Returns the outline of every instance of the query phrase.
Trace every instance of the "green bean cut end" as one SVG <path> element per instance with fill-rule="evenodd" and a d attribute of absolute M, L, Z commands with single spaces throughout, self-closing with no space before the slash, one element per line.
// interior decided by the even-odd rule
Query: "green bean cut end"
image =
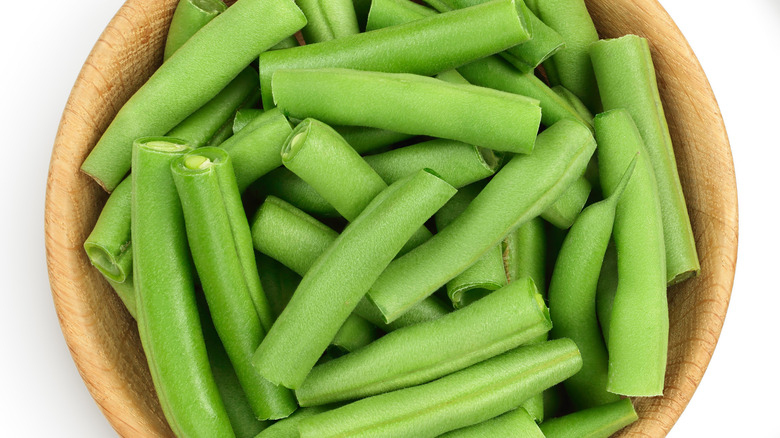
<path fill-rule="evenodd" d="M 213 162 L 208 158 L 201 155 L 187 155 L 184 160 L 184 166 L 190 169 L 194 170 L 198 170 L 205 169 L 212 166 Z"/>
<path fill-rule="evenodd" d="M 106 251 L 104 247 L 87 242 L 84 246 L 86 252 L 91 262 L 100 272 L 113 281 L 122 282 L 119 280 L 124 280 L 120 269 L 115 259 L 111 256 L 110 252 Z"/>
<path fill-rule="evenodd" d="M 505 155 L 500 152 L 494 151 L 490 149 L 480 147 L 476 147 L 482 161 L 487 168 L 495 172 L 502 163 Z"/>
<path fill-rule="evenodd" d="M 473 288 L 467 289 L 466 288 L 456 291 L 452 296 L 453 305 L 457 309 L 465 307 L 485 297 L 497 289 L 498 288 Z"/>
<path fill-rule="evenodd" d="M 301 148 L 306 142 L 311 124 L 311 120 L 307 119 L 299 123 L 294 129 L 283 146 L 281 152 L 283 162 L 291 161 Z"/>
<path fill-rule="evenodd" d="M 209 14 L 218 14 L 224 12 L 227 8 L 225 4 L 220 0 L 190 0 L 191 4 L 205 12 Z"/>
<path fill-rule="evenodd" d="M 203 147 L 190 152 L 184 155 L 180 158 L 172 162 L 171 166 L 181 171 L 189 173 L 199 173 L 210 170 L 214 166 L 229 160 L 229 155 L 225 150 L 214 147 Z"/>
<path fill-rule="evenodd" d="M 185 141 L 180 139 L 169 137 L 145 137 L 137 139 L 135 144 L 137 144 L 151 150 L 160 152 L 173 153 L 184 151 L 192 147 Z"/>

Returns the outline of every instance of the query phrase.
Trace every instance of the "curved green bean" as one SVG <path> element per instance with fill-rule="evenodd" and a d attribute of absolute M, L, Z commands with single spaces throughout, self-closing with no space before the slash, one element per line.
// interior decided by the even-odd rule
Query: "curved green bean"
<path fill-rule="evenodd" d="M 577 122 L 561 120 L 538 136 L 534 153 L 530 155 L 517 155 L 499 171 L 463 213 L 451 224 L 428 241 L 391 263 L 367 293 L 388 321 L 392 321 L 412 305 L 430 294 L 470 266 L 490 248 L 498 244 L 505 235 L 528 221 L 545 209 L 581 175 L 595 148 L 596 144 L 589 130 Z M 505 203 L 510 198 L 513 203 Z"/>
<path fill-rule="evenodd" d="M 139 333 L 157 394 L 168 422 L 177 436 L 206 437 L 233 437 L 233 432 L 210 368 L 197 307 L 192 271 L 181 206 L 170 169 L 171 161 L 191 149 L 184 142 L 163 137 L 137 139 L 133 147 L 132 198 L 133 278 L 137 299 L 137 318 Z"/>
<path fill-rule="evenodd" d="M 130 169 L 131 147 L 134 140 L 145 135 L 161 135 L 169 131 L 188 116 L 208 102 L 264 50 L 303 27 L 307 20 L 291 0 L 240 0 L 214 19 L 202 31 L 198 32 L 152 75 L 146 83 L 125 103 L 82 165 L 82 170 L 93 178 L 108 191 L 112 191 Z M 262 20 L 263 26 L 257 26 L 257 20 Z"/>
<path fill-rule="evenodd" d="M 570 338 L 578 344 L 583 360 L 583 369 L 563 383 L 576 409 L 583 409 L 620 400 L 618 395 L 607 392 L 607 377 L 608 359 L 606 347 L 601 335 L 596 315 L 596 291 L 602 264 L 612 232 L 617 204 L 633 173 L 636 162 L 635 157 L 608 198 L 586 208 L 578 218 L 565 238 L 557 259 L 550 285 L 549 300 L 554 327 L 550 334 L 554 338 Z"/>
<path fill-rule="evenodd" d="M 630 399 L 623 399 L 618 401 L 580 411 L 561 417 L 552 419 L 542 423 L 540 427 L 545 436 L 549 438 L 608 438 L 621 429 L 637 420 L 638 417 Z"/>
<path fill-rule="evenodd" d="M 527 278 L 500 289 L 462 310 L 451 313 L 438 319 L 394 331 L 358 351 L 315 367 L 296 391 L 296 397 L 302 406 L 318 405 L 361 398 L 421 384 L 444 376 L 515 348 L 548 331 L 551 327 L 546 307 L 532 280 Z"/>
<path fill-rule="evenodd" d="M 518 408 L 494 418 L 468 427 L 455 430 L 444 434 L 439 437 L 443 438 L 473 438 L 498 437 L 545 438 L 543 434 L 534 420 L 524 408 Z"/>
<path fill-rule="evenodd" d="M 368 126 L 416 135 L 427 135 L 461 141 L 496 150 L 520 153 L 531 153 L 541 117 L 538 101 L 523 96 L 470 85 L 453 84 L 432 78 L 414 75 L 372 72 L 342 69 L 313 69 L 309 70 L 279 70 L 274 75 L 274 99 L 281 110 L 288 116 L 299 118 L 311 117 L 330 124 Z M 416 99 L 410 100 L 408 95 L 414 95 Z"/>
<path fill-rule="evenodd" d="M 551 206 L 541 213 L 541 217 L 560 229 L 568 229 L 573 224 L 585 205 L 589 197 L 591 190 L 591 186 L 588 180 L 584 177 L 580 177 L 563 193 L 559 199 L 554 202 Z"/>
<path fill-rule="evenodd" d="M 694 238 L 674 155 L 674 151 L 658 89 L 652 58 L 647 40 L 634 35 L 629 35 L 617 39 L 600 41 L 592 46 L 591 55 L 605 109 L 625 108 L 629 112 L 639 131 L 655 175 L 661 204 L 666 255 L 667 283 L 674 284 L 696 275 L 700 269 Z"/>
<path fill-rule="evenodd" d="M 292 389 L 298 388 L 363 295 L 417 229 L 454 194 L 455 189 L 430 173 L 422 171 L 412 177 L 394 184 L 377 196 L 343 232 L 307 272 L 291 300 L 255 353 L 254 364 L 259 373 L 271 381 Z M 307 339 L 297 343 L 296 339 Z"/>
<path fill-rule="evenodd" d="M 218 15 L 226 10 L 226 5 L 220 0 L 180 0 L 173 14 L 167 35 L 163 58 L 164 61 L 171 57 L 173 54 L 199 30 Z"/>
<path fill-rule="evenodd" d="M 297 407 L 292 393 L 265 380 L 254 369 L 251 362 L 254 352 L 260 344 L 273 319 L 258 276 L 249 226 L 243 209 L 230 158 L 226 151 L 216 148 L 201 148 L 172 161 L 171 168 L 183 210 L 189 247 L 210 309 L 215 327 L 235 369 L 240 382 L 257 418 L 262 419 L 276 419 L 288 417 Z"/>
<path fill-rule="evenodd" d="M 399 390 L 363 399 L 333 410 L 306 419 L 299 424 L 301 438 L 412 436 L 419 438 L 434 437 L 447 432 L 482 422 L 517 408 L 525 399 L 563 380 L 580 369 L 581 361 L 575 344 L 568 340 L 558 340 L 515 349 L 429 383 Z"/>
<path fill-rule="evenodd" d="M 635 396 L 654 396 L 663 394 L 669 328 L 666 289 L 666 261 L 660 203 L 652 167 L 648 156 L 644 151 L 642 139 L 627 110 L 619 109 L 600 114 L 596 118 L 596 131 L 599 147 L 599 173 L 604 194 L 608 196 L 613 192 L 628 163 L 640 152 L 633 176 L 618 204 L 613 232 L 617 253 L 618 283 L 612 309 L 608 344 L 609 358 L 607 390 L 617 394 Z"/>
<path fill-rule="evenodd" d="M 402 25 L 345 37 L 317 44 L 307 45 L 286 50 L 262 53 L 259 60 L 260 79 L 264 108 L 270 108 L 274 105 L 272 77 L 279 69 L 310 69 L 328 67 L 336 67 L 399 73 L 413 73 L 423 75 L 432 75 L 498 52 L 531 38 L 526 27 L 519 17 L 512 0 L 497 0 L 490 3 L 444 14 L 440 14 Z"/>
<path fill-rule="evenodd" d="M 300 7 L 307 19 L 307 24 L 300 30 L 307 44 L 317 43 L 332 40 L 359 33 L 359 29 L 355 10 L 351 0 L 330 0 L 326 1 L 316 0 L 296 0 L 296 4 Z"/>

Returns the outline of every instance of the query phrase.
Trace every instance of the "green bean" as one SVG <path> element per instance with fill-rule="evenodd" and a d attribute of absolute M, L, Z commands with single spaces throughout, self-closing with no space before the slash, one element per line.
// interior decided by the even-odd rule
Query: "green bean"
<path fill-rule="evenodd" d="M 640 153 L 633 176 L 618 204 L 613 232 L 617 253 L 618 283 L 611 314 L 608 345 L 609 359 L 607 390 L 617 394 L 635 396 L 655 396 L 663 393 L 668 341 L 668 319 L 664 241 L 660 202 L 649 156 L 645 153 L 640 134 L 628 112 L 622 109 L 608 111 L 597 116 L 595 121 L 599 150 L 599 173 L 604 194 L 608 196 L 614 191 L 623 171 L 636 154 Z"/>
<path fill-rule="evenodd" d="M 380 437 L 413 436 L 417 438 L 434 437 L 446 432 L 482 422 L 517 408 L 523 400 L 564 379 L 579 370 L 581 361 L 575 344 L 568 340 L 558 340 L 515 349 L 429 383 L 399 390 L 363 399 L 333 410 L 306 419 L 299 424 L 300 438 L 359 437 Z"/>
<path fill-rule="evenodd" d="M 332 40 L 359 33 L 359 29 L 355 10 L 351 0 L 329 0 L 325 2 L 318 0 L 297 0 L 296 2 L 306 17 L 308 22 L 301 32 L 307 44 L 317 43 Z"/>
<path fill-rule="evenodd" d="M 268 50 L 279 50 L 291 48 L 299 46 L 300 44 L 295 34 L 285 38 L 275 45 Z"/>
<path fill-rule="evenodd" d="M 432 75 L 498 52 L 531 38 L 526 27 L 519 17 L 512 0 L 497 0 L 487 4 L 435 16 L 398 26 L 345 37 L 317 44 L 303 46 L 281 51 L 273 51 L 262 54 L 259 60 L 260 79 L 264 108 L 271 108 L 276 98 L 272 99 L 272 78 L 278 69 L 305 69 L 335 67 L 426 75 Z"/>
<path fill-rule="evenodd" d="M 202 107 L 193 113 L 171 130 L 167 135 L 185 140 L 194 147 L 200 147 L 205 145 L 236 111 L 241 104 L 259 85 L 256 72 L 249 66 L 245 69 L 211 100 Z"/>
<path fill-rule="evenodd" d="M 256 252 L 256 258 L 257 266 L 262 285 L 267 297 L 274 321 L 281 313 L 300 282 L 301 277 L 282 264 L 266 255 Z"/>
<path fill-rule="evenodd" d="M 517 155 L 499 171 L 463 213 L 450 225 L 419 247 L 392 262 L 369 291 L 369 297 L 379 308 L 388 321 L 392 321 L 412 305 L 429 295 L 475 262 L 483 253 L 500 242 L 506 234 L 527 222 L 549 206 L 583 171 L 595 148 L 595 142 L 589 130 L 579 123 L 563 119 L 538 136 L 534 153 L 528 156 Z M 513 203 L 505 203 L 510 198 Z"/>
<path fill-rule="evenodd" d="M 229 153 L 233 162 L 239 191 L 243 192 L 251 183 L 282 164 L 280 152 L 287 137 L 292 131 L 289 121 L 277 110 L 271 110 L 265 112 L 250 122 L 247 126 L 225 142 L 219 146 Z"/>
<path fill-rule="evenodd" d="M 430 173 L 422 171 L 408 179 L 402 180 L 382 192 L 341 234 L 307 272 L 287 307 L 276 321 L 254 356 L 254 364 L 260 374 L 271 381 L 292 389 L 298 388 L 357 303 L 405 243 L 420 226 L 454 194 L 455 189 Z M 298 342 L 294 339 L 306 339 L 308 342 Z"/>
<path fill-rule="evenodd" d="M 217 146 L 228 140 L 233 134 L 232 127 L 234 116 L 230 116 L 225 122 L 214 134 L 206 143 L 205 146 Z"/>
<path fill-rule="evenodd" d="M 247 108 L 242 108 L 237 111 L 233 123 L 232 128 L 233 134 L 236 134 L 258 117 L 263 113 L 263 109 Z"/>
<path fill-rule="evenodd" d="M 297 407 L 292 393 L 265 380 L 254 370 L 251 362 L 252 356 L 272 323 L 272 316 L 258 276 L 249 227 L 241 202 L 230 158 L 226 151 L 216 148 L 201 148 L 173 161 L 171 168 L 183 209 L 189 246 L 212 316 L 214 324 L 255 414 L 260 419 L 277 419 L 289 416 Z"/>
<path fill-rule="evenodd" d="M 456 141 L 441 139 L 436 139 L 396 149 L 379 154 L 365 156 L 364 159 L 388 185 L 422 168 L 428 168 L 432 170 L 443 179 L 455 187 L 460 188 L 493 175 L 500 163 L 502 157 L 491 150 L 482 148 Z"/>
<path fill-rule="evenodd" d="M 630 399 L 623 399 L 614 402 L 580 411 L 561 417 L 552 419 L 542 423 L 540 427 L 545 436 L 549 438 L 607 438 L 621 429 L 639 419 Z"/>
<path fill-rule="evenodd" d="M 700 269 L 694 238 L 674 155 L 674 151 L 657 85 L 651 54 L 647 40 L 634 35 L 629 35 L 615 40 L 604 40 L 592 46 L 591 55 L 601 91 L 605 109 L 624 108 L 628 110 L 640 133 L 655 174 L 661 204 L 666 255 L 667 284 L 674 284 L 696 275 Z"/>
<path fill-rule="evenodd" d="M 447 295 L 456 309 L 466 306 L 484 297 L 507 284 L 507 277 L 505 273 L 501 249 L 499 244 L 485 253 L 470 267 L 446 284 Z M 464 187 L 434 216 L 437 229 L 441 231 L 462 213 L 485 186 L 485 184 L 476 183 Z"/>
<path fill-rule="evenodd" d="M 339 213 L 310 185 L 286 168 L 282 167 L 274 170 L 251 185 L 249 190 L 255 191 L 259 199 L 263 199 L 267 196 L 275 196 L 310 214 L 316 215 L 320 217 L 339 217 Z"/>
<path fill-rule="evenodd" d="M 203 297 L 199 295 L 198 305 L 200 312 L 200 318 L 208 356 L 212 372 L 236 438 L 252 438 L 271 424 L 266 421 L 259 421 L 256 417 L 240 383 L 235 371 L 214 327 L 208 308 Z"/>
<path fill-rule="evenodd" d="M 471 84 L 455 69 L 451 69 L 453 70 L 448 70 L 440 73 L 435 76 L 435 78 L 442 80 L 446 82 L 467 85 Z"/>
<path fill-rule="evenodd" d="M 358 153 L 362 154 L 372 152 L 403 141 L 413 137 L 412 135 L 374 128 L 355 126 L 332 126 Z"/>
<path fill-rule="evenodd" d="M 498 437 L 545 438 L 536 422 L 524 408 L 518 408 L 494 418 L 468 427 L 455 430 L 441 435 L 441 438 L 473 438 Z"/>
<path fill-rule="evenodd" d="M 134 288 L 134 286 L 131 275 L 125 281 L 120 283 L 115 281 L 104 275 L 104 277 L 109 284 L 119 297 L 130 315 L 135 319 L 137 319 L 137 311 L 136 298 Z"/>
<path fill-rule="evenodd" d="M 297 118 L 310 117 L 332 124 L 368 126 L 417 135 L 427 135 L 461 141 L 490 149 L 520 153 L 531 153 L 541 117 L 538 101 L 521 96 L 476 86 L 455 84 L 417 75 L 370 72 L 342 69 L 319 69 L 315 70 L 279 70 L 274 75 L 274 98 L 278 106 L 286 115 Z M 415 95 L 415 100 L 407 99 L 409 95 Z"/>
<path fill-rule="evenodd" d="M 245 68 L 261 52 L 302 27 L 307 20 L 291 0 L 241 0 L 212 20 L 202 31 L 198 32 L 152 75 L 149 79 L 124 105 L 82 165 L 82 170 L 91 176 L 107 190 L 112 191 L 130 169 L 131 145 L 134 140 L 144 135 L 161 135 L 169 131 L 188 116 L 210 100 Z M 258 20 L 264 21 L 262 26 L 257 25 Z"/>
<path fill-rule="evenodd" d="M 604 341 L 608 345 L 611 313 L 618 282 L 617 273 L 617 254 L 615 248 L 614 241 L 610 241 L 599 276 L 596 295 L 596 307 L 598 319 Z"/>
<path fill-rule="evenodd" d="M 561 85 L 557 85 L 550 88 L 557 94 L 557 95 L 565 100 L 576 110 L 578 114 L 592 126 L 594 117 L 592 113 L 582 101 L 573 93 Z"/>
<path fill-rule="evenodd" d="M 565 389 L 564 390 L 563 382 L 548 389 L 543 392 L 544 414 L 544 418 L 554 418 L 565 413 L 571 412 L 571 409 L 568 405 L 568 401 Z"/>
<path fill-rule="evenodd" d="M 326 411 L 333 408 L 328 406 L 316 406 L 312 407 L 301 408 L 289 417 L 280 421 L 276 422 L 256 436 L 256 438 L 299 438 L 298 426 L 304 419 Z"/>
<path fill-rule="evenodd" d="M 555 265 L 550 286 L 549 301 L 554 324 L 551 334 L 553 338 L 570 338 L 577 343 L 583 358 L 583 369 L 563 383 L 576 409 L 583 409 L 616 401 L 621 397 L 606 391 L 608 360 L 606 347 L 601 335 L 596 315 L 596 292 L 600 271 L 612 231 L 617 204 L 634 170 L 636 162 L 635 157 L 608 198 L 585 209 L 567 234 Z"/>
<path fill-rule="evenodd" d="M 92 231 L 84 243 L 84 248 L 91 263 L 105 276 L 112 281 L 120 283 L 124 282 L 132 272 L 132 252 L 130 228 L 130 216 L 132 192 L 131 178 L 126 178 L 109 197 Z"/>
<path fill-rule="evenodd" d="M 233 431 L 210 369 L 196 302 L 191 263 L 184 228 L 183 214 L 170 169 L 171 160 L 191 150 L 184 142 L 162 137 L 139 138 L 133 146 L 132 199 L 133 278 L 137 300 L 137 312 L 139 333 L 156 390 L 166 417 L 173 431 L 179 436 L 204 437 L 233 437 Z"/>
<path fill-rule="evenodd" d="M 346 320 L 339 329 L 331 342 L 331 346 L 335 348 L 337 352 L 342 354 L 355 351 L 372 343 L 379 337 L 379 332 L 378 328 L 366 320 L 353 313 Z"/>
<path fill-rule="evenodd" d="M 425 383 L 444 376 L 510 350 L 549 330 L 551 326 L 544 302 L 531 279 L 527 278 L 501 289 L 460 311 L 454 312 L 435 320 L 397 330 L 383 337 L 360 350 L 315 367 L 296 391 L 296 397 L 302 406 L 318 405 L 361 398 Z"/>
<path fill-rule="evenodd" d="M 424 18 L 437 15 L 438 11 L 422 5 L 408 0 L 372 0 L 368 14 L 366 28 L 367 31 L 372 31 L 415 21 Z"/>
<path fill-rule="evenodd" d="M 165 46 L 163 59 L 166 60 L 172 56 L 175 52 L 199 30 L 218 15 L 226 10 L 226 5 L 220 0 L 180 0 L 174 12 L 168 32 Z"/>
<path fill-rule="evenodd" d="M 561 196 L 561 197 L 542 213 L 541 217 L 557 227 L 563 229 L 568 229 L 573 224 L 585 205 L 589 197 L 591 190 L 591 186 L 586 178 L 580 176 Z"/>
<path fill-rule="evenodd" d="M 592 111 L 597 111 L 600 107 L 599 92 L 588 52 L 589 46 L 598 40 L 598 34 L 586 7 L 584 0 L 547 0 L 530 2 L 529 5 L 535 14 L 548 26 L 558 32 L 565 42 L 565 47 L 543 63 L 548 80 L 553 85 L 562 85 L 572 92 Z"/>
<path fill-rule="evenodd" d="M 359 301 L 354 312 L 387 332 L 395 330 L 439 318 L 451 312 L 453 308 L 436 296 L 432 296 L 425 299 L 413 306 L 406 312 L 391 323 L 386 323 L 380 311 L 366 298 Z"/>

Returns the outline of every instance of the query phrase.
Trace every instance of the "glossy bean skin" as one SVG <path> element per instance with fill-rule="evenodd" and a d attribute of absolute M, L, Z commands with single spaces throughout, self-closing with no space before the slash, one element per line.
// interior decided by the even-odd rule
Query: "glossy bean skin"
<path fill-rule="evenodd" d="M 641 135 L 645 149 L 654 170 L 661 205 L 666 253 L 667 284 L 674 284 L 696 275 L 700 269 L 694 238 L 674 155 L 674 151 L 658 89 L 652 58 L 647 40 L 634 35 L 628 35 L 621 38 L 601 41 L 591 47 L 591 56 L 601 92 L 605 110 L 624 108 L 628 110 Z"/>
<path fill-rule="evenodd" d="M 260 77 L 264 108 L 274 107 L 276 98 L 272 98 L 274 72 L 283 69 L 345 68 L 398 73 L 411 73 L 423 75 L 433 75 L 460 65 L 504 50 L 530 38 L 528 30 L 517 14 L 513 0 L 498 0 L 484 5 L 434 16 L 403 25 L 345 37 L 321 43 L 265 53 L 260 56 L 259 63 Z"/>
<path fill-rule="evenodd" d="M 163 59 L 166 60 L 199 30 L 219 14 L 225 11 L 226 5 L 220 0 L 180 0 L 175 10 L 168 30 Z"/>
<path fill-rule="evenodd" d="M 661 396 L 664 387 L 669 327 L 666 288 L 666 260 L 660 202 L 654 173 L 639 132 L 627 110 L 619 109 L 600 114 L 596 118 L 596 130 L 599 147 L 599 173 L 604 194 L 610 196 L 628 163 L 639 153 L 635 171 L 617 206 L 613 233 L 617 254 L 618 282 L 610 319 L 608 347 L 609 359 L 607 390 L 617 394 L 635 396 Z"/>
<path fill-rule="evenodd" d="M 140 336 L 157 394 L 168 422 L 177 435 L 197 437 L 233 437 L 233 431 L 210 368 L 196 302 L 192 268 L 187 243 L 182 209 L 170 169 L 170 162 L 190 150 L 189 146 L 174 139 L 152 137 L 136 140 L 133 150 L 132 197 L 133 278 L 137 302 L 137 319 Z"/>
<path fill-rule="evenodd" d="M 112 191 L 130 169 L 132 142 L 139 137 L 165 134 L 192 113 L 209 101 L 262 52 L 305 25 L 305 18 L 292 0 L 240 0 L 223 13 L 214 18 L 204 29 L 194 35 L 150 77 L 148 81 L 125 103 L 82 165 L 82 170 L 93 178 L 108 191 Z M 262 26 L 256 26 L 256 20 L 273 16 Z"/>
<path fill-rule="evenodd" d="M 482 422 L 517 408 L 523 400 L 565 379 L 577 371 L 581 365 L 579 354 L 574 343 L 568 340 L 558 340 L 515 349 L 429 383 L 366 398 L 306 419 L 300 423 L 299 430 L 302 438 L 326 438 L 340 436 L 363 437 L 382 437 L 413 436 L 423 438 L 434 437 L 450 431 Z"/>
<path fill-rule="evenodd" d="M 371 288 L 369 297 L 383 313 L 387 321 L 392 321 L 415 303 L 432 294 L 437 289 L 476 262 L 482 254 L 499 243 L 505 235 L 535 217 L 545 209 L 581 175 L 595 148 L 595 142 L 589 130 L 579 123 L 562 120 L 538 136 L 534 153 L 530 155 L 517 155 L 499 171 L 462 214 L 446 228 L 425 243 L 391 263 Z M 505 203 L 506 198 L 517 200 L 509 205 Z M 497 210 L 496 205 L 506 206 Z"/>
<path fill-rule="evenodd" d="M 583 410 L 561 417 L 552 419 L 542 423 L 540 427 L 545 436 L 549 438 L 608 438 L 621 429 L 637 420 L 638 417 L 630 399 L 623 399 L 610 403 Z"/>
<path fill-rule="evenodd" d="M 339 236 L 307 272 L 289 303 L 255 353 L 253 365 L 268 380 L 292 389 L 299 387 L 344 322 L 371 285 L 418 228 L 454 194 L 455 188 L 428 172 L 422 171 L 412 177 L 398 182 L 382 192 Z M 294 339 L 308 339 L 304 344 Z"/>
<path fill-rule="evenodd" d="M 555 338 L 570 338 L 577 343 L 583 358 L 583 369 L 563 383 L 576 409 L 583 409 L 620 400 L 618 396 L 607 391 L 607 377 L 608 359 L 606 347 L 600 331 L 596 315 L 596 294 L 600 271 L 612 232 L 617 204 L 634 171 L 636 161 L 635 157 L 609 197 L 585 209 L 567 234 L 557 259 L 550 284 L 549 299 L 554 325 L 551 335 Z"/>
<path fill-rule="evenodd" d="M 331 0 L 324 2 L 317 0 L 297 0 L 296 4 L 300 7 L 307 19 L 307 24 L 300 30 L 307 44 L 323 42 L 359 33 L 358 22 L 352 0 Z"/>

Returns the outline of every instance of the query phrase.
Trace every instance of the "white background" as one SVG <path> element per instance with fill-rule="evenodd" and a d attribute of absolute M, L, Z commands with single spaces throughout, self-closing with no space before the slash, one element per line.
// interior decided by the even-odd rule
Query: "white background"
<path fill-rule="evenodd" d="M 94 403 L 80 378 L 64 342 L 53 306 L 46 271 L 43 231 L 44 190 L 50 152 L 61 113 L 80 68 L 103 28 L 120 6 L 123 0 L 40 0 L 35 2 L 3 1 L 3 23 L 0 27 L 0 130 L 2 164 L 0 170 L 0 273 L 0 336 L 3 352 L 0 358 L 0 436 L 106 437 L 116 435 Z M 780 143 L 777 132 L 780 121 L 778 79 L 780 72 L 780 0 L 707 1 L 691 0 L 661 0 L 694 49 L 709 78 L 719 102 L 731 140 L 738 181 L 741 231 L 737 273 L 730 307 L 717 350 L 700 387 L 670 437 L 780 436 L 777 420 L 777 396 L 780 392 L 778 365 L 780 290 L 777 279 L 780 242 L 778 223 Z"/>

